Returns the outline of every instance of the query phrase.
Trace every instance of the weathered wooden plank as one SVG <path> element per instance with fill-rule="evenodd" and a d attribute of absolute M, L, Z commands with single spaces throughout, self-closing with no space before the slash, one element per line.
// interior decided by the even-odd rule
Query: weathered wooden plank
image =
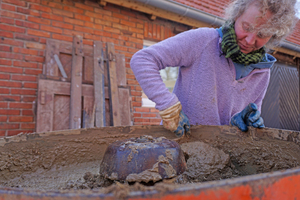
<path fill-rule="evenodd" d="M 51 40 L 47 40 L 46 44 L 46 48 L 45 65 L 45 72 L 43 72 L 47 75 L 54 76 L 58 76 L 59 74 L 58 70 L 58 66 L 54 58 L 54 54 L 59 55 L 59 43 L 58 43 L 55 41 Z"/>
<path fill-rule="evenodd" d="M 106 125 L 105 106 L 105 100 L 104 79 L 104 66 L 103 47 L 102 42 L 98 41 L 95 41 L 94 44 L 94 83 L 95 113 L 95 127 L 103 127 Z"/>
<path fill-rule="evenodd" d="M 54 95 L 51 90 L 53 86 L 52 84 L 46 83 L 40 80 L 39 81 L 38 97 L 37 108 L 37 120 L 36 131 L 39 132 L 43 132 L 52 131 L 53 129 L 53 105 Z"/>
<path fill-rule="evenodd" d="M 119 96 L 119 105 L 121 120 L 121 125 L 124 126 L 128 125 L 132 125 L 131 116 L 131 98 L 129 88 L 118 88 Z"/>
<path fill-rule="evenodd" d="M 69 113 L 71 86 L 71 82 L 66 82 L 43 79 L 39 79 L 38 85 L 39 85 L 38 91 L 37 120 L 37 132 L 45 132 L 49 131 L 58 130 L 69 129 Z M 79 99 L 94 99 L 93 85 L 83 84 L 82 87 L 82 97 Z M 84 108 L 89 111 L 93 109 L 93 103 L 84 102 Z M 105 89 L 108 90 L 107 86 Z"/>
<path fill-rule="evenodd" d="M 94 101 L 94 97 L 90 96 L 84 96 L 83 99 L 83 105 L 82 118 L 83 116 L 82 123 L 82 128 L 93 128 L 94 126 L 94 118 L 95 110 Z"/>
<path fill-rule="evenodd" d="M 69 127 L 70 129 L 74 129 L 81 128 L 81 106 L 82 84 L 82 76 L 83 54 L 83 48 L 82 37 L 78 35 L 73 37 L 73 43 L 72 60 L 71 81 L 71 88 L 70 109 L 70 120 Z"/>
<path fill-rule="evenodd" d="M 109 65 L 108 69 L 109 79 L 108 77 L 109 83 L 110 105 L 110 110 L 111 122 L 113 122 L 112 126 L 119 126 L 121 125 L 119 107 L 119 99 L 118 92 L 116 66 L 116 57 L 113 43 L 107 43 L 107 56 Z"/>
<path fill-rule="evenodd" d="M 70 101 L 70 96 L 68 95 L 61 95 L 53 94 L 54 98 L 53 120 L 53 131 L 61 130 L 65 130 L 69 128 L 69 119 Z"/>
<path fill-rule="evenodd" d="M 125 59 L 125 55 L 121 54 L 116 54 L 116 61 L 117 77 L 117 82 L 118 86 L 125 86 L 127 85 L 126 80 L 126 72 Z"/>

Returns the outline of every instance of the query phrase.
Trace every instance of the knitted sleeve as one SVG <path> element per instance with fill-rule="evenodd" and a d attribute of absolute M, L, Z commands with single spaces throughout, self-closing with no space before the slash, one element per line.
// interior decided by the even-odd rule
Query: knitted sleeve
<path fill-rule="evenodd" d="M 169 38 L 149 47 L 141 50 L 134 54 L 131 60 L 130 64 L 133 71 L 137 80 L 148 98 L 156 103 L 156 108 L 159 110 L 163 110 L 175 104 L 178 100 L 175 94 L 171 94 L 163 82 L 159 70 L 163 69 L 167 67 L 188 67 L 192 65 L 197 58 L 197 54 L 201 51 L 201 47 L 205 46 L 206 39 L 204 38 L 209 37 L 209 33 L 208 28 L 199 28 L 199 29 L 187 31 L 170 38 Z"/>

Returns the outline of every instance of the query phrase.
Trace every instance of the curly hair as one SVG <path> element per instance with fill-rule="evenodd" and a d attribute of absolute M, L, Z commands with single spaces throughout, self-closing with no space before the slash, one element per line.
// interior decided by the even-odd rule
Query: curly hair
<path fill-rule="evenodd" d="M 236 19 L 240 17 L 249 6 L 255 3 L 259 6 L 261 11 L 263 15 L 269 10 L 273 15 L 271 19 L 264 26 L 260 28 L 260 32 L 263 32 L 263 34 L 268 34 L 273 35 L 266 45 L 269 48 L 278 45 L 280 41 L 286 37 L 293 29 L 297 21 L 296 12 L 297 14 L 296 6 L 297 0 L 234 0 L 228 7 L 225 11 L 225 15 L 227 20 L 227 23 L 230 24 L 234 23 Z"/>

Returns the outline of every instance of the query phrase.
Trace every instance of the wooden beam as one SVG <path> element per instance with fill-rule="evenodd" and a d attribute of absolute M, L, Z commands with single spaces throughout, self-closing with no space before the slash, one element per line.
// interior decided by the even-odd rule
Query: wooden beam
<path fill-rule="evenodd" d="M 83 44 L 82 37 L 78 35 L 77 35 L 73 37 L 73 44 L 72 59 L 71 80 L 71 89 L 70 108 L 70 113 L 69 128 L 72 129 L 76 129 L 81 128 L 81 122 L 82 92 L 82 79 L 83 57 Z"/>
<path fill-rule="evenodd" d="M 102 42 L 98 41 L 95 41 L 94 44 L 94 94 L 95 114 L 95 126 L 98 127 L 104 127 L 105 125 L 105 100 L 104 79 L 104 64 L 103 47 Z"/>
<path fill-rule="evenodd" d="M 121 124 L 120 114 L 119 107 L 119 98 L 117 80 L 116 61 L 116 56 L 115 52 L 114 45 L 113 43 L 107 43 L 107 55 L 106 53 L 108 60 L 108 73 L 109 79 L 108 77 L 109 85 L 110 105 L 110 110 L 111 122 L 113 122 L 113 126 L 120 126 Z"/>
<path fill-rule="evenodd" d="M 156 20 L 156 16 L 155 15 L 151 15 L 150 18 L 153 22 L 154 21 Z"/>
<path fill-rule="evenodd" d="M 146 5 L 140 2 L 137 2 L 133 0 L 106 0 L 106 2 L 120 6 L 124 7 L 141 12 L 156 16 L 161 18 L 170 20 L 184 24 L 194 27 L 212 27 L 211 25 L 194 19 L 174 13 L 148 5 Z"/>
<path fill-rule="evenodd" d="M 277 52 L 279 52 L 284 53 L 289 55 L 294 56 L 294 60 L 296 58 L 300 58 L 300 53 L 292 50 L 281 47 L 274 47 L 276 48 L 272 48 Z"/>
<path fill-rule="evenodd" d="M 108 1 L 102 0 L 99 1 L 100 6 L 104 6 L 102 7 L 106 6 L 107 2 Z"/>

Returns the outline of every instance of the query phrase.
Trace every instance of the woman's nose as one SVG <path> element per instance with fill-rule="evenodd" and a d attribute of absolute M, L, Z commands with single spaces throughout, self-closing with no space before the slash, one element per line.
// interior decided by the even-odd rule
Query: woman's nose
<path fill-rule="evenodd" d="M 255 44 L 256 34 L 254 33 L 248 33 L 248 34 L 245 39 L 247 43 L 247 44 L 251 45 Z"/>

